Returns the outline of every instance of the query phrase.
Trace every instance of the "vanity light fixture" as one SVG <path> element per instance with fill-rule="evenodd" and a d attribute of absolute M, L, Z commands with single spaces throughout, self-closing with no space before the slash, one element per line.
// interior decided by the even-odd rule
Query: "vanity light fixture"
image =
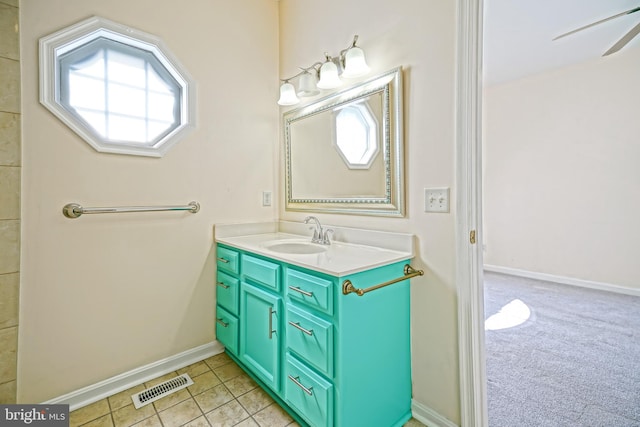
<path fill-rule="evenodd" d="M 285 106 L 290 105 L 294 105 L 300 102 L 300 99 L 297 97 L 295 89 L 293 85 L 286 80 L 280 87 L 280 97 L 277 104 Z"/>
<path fill-rule="evenodd" d="M 370 69 L 366 62 L 364 52 L 362 49 L 356 46 L 357 36 L 356 34 L 352 46 L 345 51 L 344 56 L 344 66 L 343 77 L 350 78 L 360 77 L 369 73 Z"/>
<path fill-rule="evenodd" d="M 341 76 L 345 78 L 355 78 L 367 74 L 370 70 L 366 62 L 363 50 L 355 45 L 359 35 L 355 35 L 353 41 L 350 46 L 342 50 L 337 57 L 332 57 L 327 53 L 325 53 L 325 62 L 317 62 L 305 68 L 300 67 L 301 71 L 297 74 L 286 79 L 281 79 L 280 96 L 278 104 L 283 106 L 294 105 L 301 101 L 298 97 L 307 97 L 317 95 L 320 91 L 319 89 L 327 90 L 336 88 L 342 85 Z M 290 80 L 300 77 L 297 92 Z"/>
<path fill-rule="evenodd" d="M 297 95 L 304 97 L 313 96 L 321 93 L 317 86 L 317 74 L 305 70 L 305 72 L 300 76 Z"/>
<path fill-rule="evenodd" d="M 341 86 L 343 82 L 340 80 L 339 75 L 338 66 L 334 63 L 332 58 L 325 52 L 326 60 L 320 68 L 319 73 L 320 78 L 316 86 L 321 89 L 333 89 Z"/>

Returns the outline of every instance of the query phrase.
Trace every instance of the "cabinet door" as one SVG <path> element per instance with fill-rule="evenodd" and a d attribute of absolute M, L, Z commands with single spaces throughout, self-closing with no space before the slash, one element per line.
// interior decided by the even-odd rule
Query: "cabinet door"
<path fill-rule="evenodd" d="M 240 360 L 250 367 L 261 380 L 275 391 L 279 393 L 280 385 L 280 362 L 279 358 L 280 344 L 281 297 L 247 283 L 241 282 L 240 305 Z"/>

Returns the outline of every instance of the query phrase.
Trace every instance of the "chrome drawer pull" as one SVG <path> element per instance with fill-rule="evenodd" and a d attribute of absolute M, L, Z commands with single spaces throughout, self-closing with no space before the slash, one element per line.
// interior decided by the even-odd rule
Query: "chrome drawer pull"
<path fill-rule="evenodd" d="M 272 335 L 277 331 L 273 330 L 273 322 L 272 318 L 273 314 L 276 314 L 276 311 L 271 307 L 269 307 L 269 313 L 268 326 L 269 330 L 268 337 L 270 339 L 272 339 Z"/>
<path fill-rule="evenodd" d="M 227 285 L 222 282 L 217 282 L 217 285 L 223 287 L 224 289 L 228 289 L 231 287 Z"/>
<path fill-rule="evenodd" d="M 225 289 L 229 289 L 229 285 L 226 285 L 222 282 L 218 282 L 217 284 Z"/>
<path fill-rule="evenodd" d="M 229 263 L 229 260 L 225 259 L 226 258 L 217 257 L 217 260 L 224 263 Z"/>
<path fill-rule="evenodd" d="M 311 297 L 313 296 L 313 292 L 311 292 L 305 291 L 297 287 L 291 286 L 289 286 L 289 290 L 290 289 L 301 294 L 306 296 Z"/>
<path fill-rule="evenodd" d="M 302 383 L 299 382 L 299 375 L 298 377 L 294 377 L 290 375 L 288 375 L 288 378 L 292 381 L 306 393 L 311 396 L 313 395 L 313 390 L 312 392 L 313 387 L 308 387 L 310 388 L 305 387 Z"/>
<path fill-rule="evenodd" d="M 225 323 L 222 318 L 217 318 L 216 321 L 217 323 L 226 328 L 227 327 L 229 326 L 229 323 Z"/>
<path fill-rule="evenodd" d="M 291 321 L 287 322 L 292 326 L 303 332 L 308 335 L 311 336 L 313 335 L 313 330 L 308 330 L 302 327 L 301 327 L 299 323 L 295 323 Z"/>

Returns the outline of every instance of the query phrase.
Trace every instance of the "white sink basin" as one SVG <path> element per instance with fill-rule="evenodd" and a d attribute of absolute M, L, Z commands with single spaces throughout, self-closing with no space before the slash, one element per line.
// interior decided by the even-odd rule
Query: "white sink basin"
<path fill-rule="evenodd" d="M 265 248 L 271 251 L 280 253 L 291 254 L 316 254 L 326 252 L 329 247 L 309 242 L 297 241 L 275 241 L 264 245 Z"/>

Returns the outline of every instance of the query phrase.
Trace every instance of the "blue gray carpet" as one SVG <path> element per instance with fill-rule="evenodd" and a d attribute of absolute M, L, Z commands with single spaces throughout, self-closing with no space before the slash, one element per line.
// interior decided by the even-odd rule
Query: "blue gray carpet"
<path fill-rule="evenodd" d="M 485 277 L 485 318 L 493 317 L 487 324 L 493 329 L 486 332 L 489 427 L 640 427 L 640 298 L 626 295 L 486 272 Z M 499 329 L 502 322 L 512 326 Z"/>

